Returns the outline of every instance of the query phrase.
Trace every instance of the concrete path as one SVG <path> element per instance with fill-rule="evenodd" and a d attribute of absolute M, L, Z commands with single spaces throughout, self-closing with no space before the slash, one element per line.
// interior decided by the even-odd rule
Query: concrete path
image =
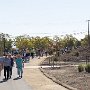
<path fill-rule="evenodd" d="M 8 81 L 3 80 L 4 76 L 3 75 L 3 70 L 0 78 L 0 90 L 33 90 L 29 87 L 31 86 L 26 85 L 28 84 L 22 79 L 24 78 L 21 79 L 17 77 L 17 71 L 15 67 L 13 69 L 13 74 L 11 79 L 7 80 Z"/>
<path fill-rule="evenodd" d="M 59 85 L 55 83 L 51 80 L 44 76 L 37 66 L 39 66 L 39 65 L 43 60 L 44 62 L 45 57 L 39 59 L 37 58 L 32 59 L 31 58 L 30 63 L 26 63 L 24 69 L 24 77 L 26 81 L 30 86 L 31 84 L 32 89 L 35 90 L 69 90 L 65 88 L 60 85 Z M 30 68 L 31 65 L 32 68 Z M 36 69 L 35 67 L 36 65 Z"/>
<path fill-rule="evenodd" d="M 42 65 L 38 66 L 25 66 L 25 68 L 49 68 L 54 67 L 52 66 L 48 66 L 50 65 L 46 66 L 40 66 Z M 67 66 L 76 67 L 79 65 L 64 65 L 62 66 L 53 66 L 59 68 L 64 67 L 69 67 Z"/>

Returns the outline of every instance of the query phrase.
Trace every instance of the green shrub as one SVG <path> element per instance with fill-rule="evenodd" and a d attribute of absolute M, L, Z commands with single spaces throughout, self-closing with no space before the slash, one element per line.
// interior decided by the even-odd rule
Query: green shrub
<path fill-rule="evenodd" d="M 75 56 L 79 57 L 77 56 L 79 56 L 79 52 L 75 52 Z"/>
<path fill-rule="evenodd" d="M 78 66 L 78 71 L 80 72 L 84 71 L 84 66 L 82 64 Z"/>
<path fill-rule="evenodd" d="M 90 64 L 87 64 L 85 67 L 85 71 L 89 73 L 90 73 Z"/>

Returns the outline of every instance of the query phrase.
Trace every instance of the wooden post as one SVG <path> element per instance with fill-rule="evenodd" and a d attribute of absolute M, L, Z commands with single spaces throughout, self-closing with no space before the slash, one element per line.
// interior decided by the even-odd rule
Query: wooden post
<path fill-rule="evenodd" d="M 89 60 L 89 56 L 86 56 L 86 64 L 88 64 Z"/>
<path fill-rule="evenodd" d="M 49 64 L 50 66 L 50 61 L 51 57 L 47 58 L 49 59 Z"/>
<path fill-rule="evenodd" d="M 54 67 L 54 57 L 53 59 L 53 69 Z"/>

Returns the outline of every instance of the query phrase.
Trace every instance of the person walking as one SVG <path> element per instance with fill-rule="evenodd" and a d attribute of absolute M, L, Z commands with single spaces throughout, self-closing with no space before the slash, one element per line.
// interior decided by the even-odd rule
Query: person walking
<path fill-rule="evenodd" d="M 8 71 L 10 71 L 9 76 L 11 79 L 12 74 L 12 70 L 14 63 L 14 61 L 12 57 L 11 58 L 11 54 L 9 54 L 8 57 L 11 61 L 10 70 Z"/>
<path fill-rule="evenodd" d="M 20 54 L 17 54 L 16 63 L 17 72 L 20 78 L 21 77 L 22 79 L 23 69 L 23 59 L 22 59 Z"/>
<path fill-rule="evenodd" d="M 39 48 L 38 50 L 38 59 L 40 59 L 41 54 L 41 50 Z"/>
<path fill-rule="evenodd" d="M 26 52 L 26 57 L 25 55 L 26 63 L 28 61 L 29 63 L 30 57 L 30 52 Z"/>
<path fill-rule="evenodd" d="M 10 72 L 9 74 L 11 64 L 11 60 L 9 59 L 7 53 L 3 59 L 4 69 L 4 75 L 6 81 L 7 79 L 8 81 L 9 77 Z"/>
<path fill-rule="evenodd" d="M 1 72 L 3 68 L 3 57 L 0 57 L 0 75 L 1 77 Z"/>
<path fill-rule="evenodd" d="M 0 62 L 0 75 L 1 77 L 1 72 L 3 68 L 3 63 Z"/>
<path fill-rule="evenodd" d="M 47 57 L 47 53 L 48 54 L 46 49 L 45 54 L 46 58 Z"/>
<path fill-rule="evenodd" d="M 34 47 L 31 51 L 31 56 L 33 60 L 34 57 L 34 51 L 35 53 L 34 49 Z"/>

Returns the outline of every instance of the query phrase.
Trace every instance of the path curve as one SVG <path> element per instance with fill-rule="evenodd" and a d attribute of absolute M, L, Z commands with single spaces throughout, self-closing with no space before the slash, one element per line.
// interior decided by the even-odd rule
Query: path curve
<path fill-rule="evenodd" d="M 43 74 L 40 70 L 41 69 L 37 68 L 37 66 L 39 66 L 40 63 L 45 60 L 46 57 L 41 57 L 40 59 L 36 58 L 30 60 L 30 62 L 25 64 L 24 71 L 25 72 L 24 77 L 26 81 L 29 85 L 31 85 L 33 90 L 69 90 L 64 87 L 58 84 L 57 84 L 51 80 L 49 79 L 44 75 Z M 32 68 L 30 68 L 31 65 Z M 36 69 L 35 67 L 36 66 Z"/>

